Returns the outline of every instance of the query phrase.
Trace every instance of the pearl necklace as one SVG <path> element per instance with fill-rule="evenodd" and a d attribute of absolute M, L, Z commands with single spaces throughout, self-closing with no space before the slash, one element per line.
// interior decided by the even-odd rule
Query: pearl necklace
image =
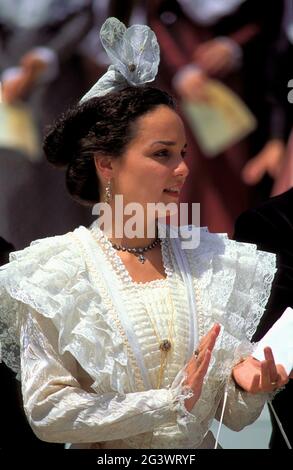
<path fill-rule="evenodd" d="M 128 248 L 124 246 L 114 243 L 109 240 L 113 248 L 118 251 L 128 252 L 134 254 L 142 264 L 144 264 L 146 260 L 144 254 L 147 251 L 153 248 L 159 244 L 161 239 L 157 238 L 152 242 L 152 243 L 145 247 L 133 248 Z"/>

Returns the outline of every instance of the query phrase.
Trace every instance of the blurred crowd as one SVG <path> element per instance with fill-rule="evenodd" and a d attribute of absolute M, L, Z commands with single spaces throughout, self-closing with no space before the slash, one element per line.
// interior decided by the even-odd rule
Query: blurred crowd
<path fill-rule="evenodd" d="M 243 100 L 255 117 L 257 125 L 253 132 L 212 158 L 205 154 L 184 116 L 188 140 L 187 163 L 191 171 L 181 194 L 181 202 L 201 202 L 201 224 L 213 231 L 232 233 L 235 220 L 243 212 L 273 194 L 280 194 L 293 186 L 293 145 L 292 122 L 293 96 L 289 99 L 290 92 L 293 88 L 293 0 L 103 0 L 0 0 L 0 77 L 1 81 L 0 126 L 0 233 L 9 243 L 0 238 L 1 263 L 7 262 L 9 250 L 22 248 L 35 239 L 64 233 L 79 225 L 88 225 L 92 221 L 91 208 L 80 206 L 67 195 L 63 170 L 57 171 L 45 161 L 40 143 L 33 158 L 19 145 L 8 144 L 2 137 L 5 131 L 20 134 L 20 140 L 24 138 L 23 119 L 31 117 L 40 142 L 47 129 L 56 117 L 79 99 L 110 65 L 98 39 L 99 28 L 108 16 L 116 16 L 127 25 L 139 23 L 150 25 L 157 35 L 161 51 L 161 61 L 157 84 L 175 96 L 179 105 L 186 100 L 195 104 L 205 101 L 205 88 L 211 79 L 221 82 Z M 41 445 L 29 430 L 20 409 L 7 406 L 4 410 L 5 434 L 0 439 L 2 444 L 26 439 L 29 444 Z M 1 401 L 6 404 L 12 399 L 10 386 L 1 388 Z M 8 370 L 2 369 L 5 383 L 15 380 Z"/>
<path fill-rule="evenodd" d="M 107 56 L 98 44 L 99 28 L 107 16 L 115 16 L 128 25 L 136 23 L 149 24 L 156 34 L 161 48 L 161 61 L 157 85 L 172 93 L 177 99 L 179 110 L 182 99 L 197 103 L 204 99 L 206 85 L 210 79 L 218 80 L 239 96 L 255 116 L 257 124 L 255 131 L 210 159 L 200 147 L 194 134 L 187 122 L 188 150 L 187 163 L 191 171 L 181 196 L 181 202 L 201 202 L 201 225 L 208 226 L 210 230 L 232 233 L 235 220 L 240 213 L 267 197 L 284 191 L 293 185 L 293 140 L 290 136 L 293 104 L 289 102 L 290 82 L 293 78 L 292 61 L 293 26 L 293 0 L 287 0 L 161 0 L 40 0 L 0 0 L 0 69 L 2 88 L 2 102 L 10 112 L 21 103 L 31 112 L 40 138 L 54 119 L 71 104 L 75 103 L 108 67 Z M 92 219 L 90 208 L 80 206 L 66 194 L 63 171 L 52 170 L 45 160 L 40 145 L 38 157 L 32 160 L 23 150 L 0 144 L 0 234 L 18 248 L 22 248 L 34 239 L 63 233 L 81 224 L 88 225 Z M 0 113 L 0 120 L 4 119 L 5 113 Z"/>

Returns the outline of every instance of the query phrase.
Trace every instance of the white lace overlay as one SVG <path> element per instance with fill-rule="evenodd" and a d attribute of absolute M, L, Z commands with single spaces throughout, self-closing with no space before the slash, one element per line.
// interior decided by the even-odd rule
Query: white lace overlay
<path fill-rule="evenodd" d="M 257 250 L 256 245 L 231 241 L 223 234 L 212 234 L 202 231 L 200 247 L 194 251 L 186 250 L 186 254 L 192 267 L 193 277 L 200 284 L 202 299 L 202 306 L 205 313 L 202 320 L 200 335 L 205 334 L 214 323 L 218 322 L 222 326 L 220 336 L 217 341 L 219 356 L 219 363 L 215 366 L 214 377 L 219 377 L 227 375 L 231 369 L 231 350 L 237 355 L 239 350 L 246 348 L 250 351 L 250 341 L 262 316 L 270 294 L 271 285 L 276 271 L 275 262 L 275 255 Z"/>
<path fill-rule="evenodd" d="M 106 283 L 99 276 L 99 268 L 95 262 L 95 241 L 89 231 L 82 227 L 72 233 L 35 242 L 28 249 L 11 254 L 11 262 L 0 269 L 0 285 L 1 303 L 0 328 L 3 360 L 15 370 L 19 371 L 19 329 L 21 349 L 24 404 L 33 429 L 42 439 L 60 442 L 92 443 L 88 447 L 111 448 L 193 448 L 200 447 L 221 403 L 225 386 L 230 387 L 224 423 L 235 429 L 239 429 L 257 418 L 267 397 L 249 395 L 236 389 L 230 380 L 231 368 L 240 356 L 250 353 L 252 346 L 249 341 L 265 308 L 275 270 L 274 255 L 257 251 L 255 246 L 231 241 L 224 236 L 202 231 L 198 249 L 185 251 L 196 288 L 200 288 L 202 307 L 202 313 L 198 312 L 197 325 L 201 336 L 207 332 L 214 322 L 219 322 L 222 328 L 203 387 L 202 394 L 191 413 L 185 411 L 184 400 L 189 392 L 182 387 L 184 379 L 184 347 L 169 366 L 170 381 L 165 377 L 162 389 L 143 390 L 140 373 L 123 331 Z M 170 251 L 170 245 L 167 240 L 164 249 L 165 266 L 175 305 L 175 344 L 181 336 L 183 346 L 188 343 L 188 323 L 184 319 L 187 303 L 177 267 Z M 147 287 L 134 285 L 120 264 L 121 273 L 118 282 L 125 283 L 125 291 L 129 297 L 127 307 L 136 329 L 135 321 L 147 320 L 137 300 L 139 291 L 147 292 Z M 142 355 L 154 371 L 153 378 L 157 377 L 159 356 L 150 352 L 155 336 L 150 324 L 140 339 Z M 148 287 L 157 290 L 158 306 L 160 289 L 167 291 L 165 281 L 160 281 Z M 111 276 L 118 278 L 114 267 Z M 179 373 L 174 381 L 176 366 Z M 168 304 L 163 296 L 163 303 Z"/>

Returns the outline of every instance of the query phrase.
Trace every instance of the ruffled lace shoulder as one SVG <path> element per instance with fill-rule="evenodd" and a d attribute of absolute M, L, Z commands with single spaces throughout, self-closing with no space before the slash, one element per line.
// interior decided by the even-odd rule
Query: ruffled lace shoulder
<path fill-rule="evenodd" d="M 28 306 L 50 320 L 54 333 L 57 337 L 58 351 L 60 355 L 69 352 L 93 380 L 92 388 L 102 393 L 109 387 L 118 392 L 132 389 L 132 376 L 124 346 L 123 339 L 115 327 L 111 305 L 106 302 L 102 286 L 97 284 L 93 279 L 88 268 L 87 260 L 80 239 L 82 234 L 88 234 L 88 230 L 84 227 L 79 228 L 65 235 L 45 239 L 34 242 L 26 249 L 11 254 L 10 263 L 0 268 L 0 341 L 2 349 L 2 359 L 16 372 L 20 371 L 18 327 L 19 318 L 26 314 Z"/>
<path fill-rule="evenodd" d="M 191 269 L 195 286 L 200 288 L 202 310 L 204 314 L 199 322 L 200 336 L 204 335 L 214 322 L 218 322 L 222 326 L 220 335 L 217 342 L 217 347 L 221 356 L 221 363 L 224 371 L 231 370 L 231 350 L 235 352 L 234 357 L 235 363 L 243 355 L 250 354 L 252 350 L 251 339 L 264 312 L 269 298 L 272 284 L 276 270 L 276 255 L 258 250 L 255 244 L 241 243 L 229 239 L 226 234 L 219 234 L 209 233 L 206 228 L 200 231 L 200 244 L 195 250 L 185 250 Z"/>
<path fill-rule="evenodd" d="M 72 304 L 73 285 L 77 292 L 82 290 L 80 283 L 82 279 L 83 263 L 72 239 L 72 233 L 66 235 L 47 238 L 33 242 L 30 246 L 22 250 L 10 254 L 10 262 L 0 268 L 0 333 L 1 355 L 4 362 L 15 371 L 19 372 L 18 322 L 19 316 L 24 310 L 25 306 L 29 306 L 48 318 L 60 319 L 62 310 L 70 310 L 68 305 Z"/>

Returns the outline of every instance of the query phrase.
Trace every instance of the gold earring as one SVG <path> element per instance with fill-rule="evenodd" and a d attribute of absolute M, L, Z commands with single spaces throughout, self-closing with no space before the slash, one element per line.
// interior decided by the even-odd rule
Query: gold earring
<path fill-rule="evenodd" d="M 109 179 L 106 186 L 105 191 L 105 202 L 109 204 L 112 198 L 111 185 L 111 180 Z"/>

